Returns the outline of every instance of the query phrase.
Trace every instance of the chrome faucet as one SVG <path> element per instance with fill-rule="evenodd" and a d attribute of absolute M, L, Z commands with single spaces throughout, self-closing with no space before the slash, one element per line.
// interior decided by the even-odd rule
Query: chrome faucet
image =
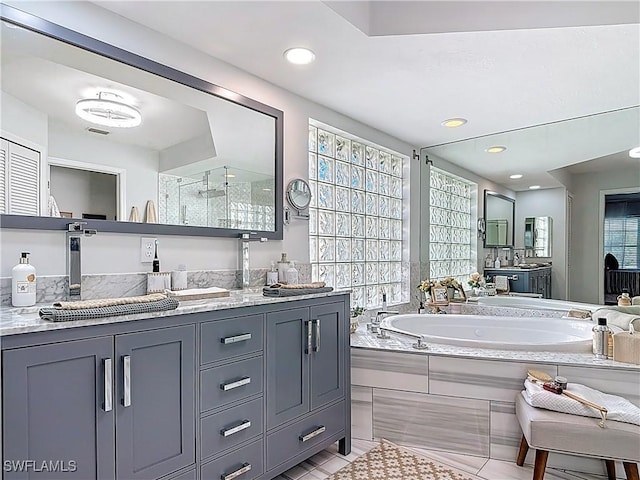
<path fill-rule="evenodd" d="M 76 297 L 81 298 L 82 273 L 81 252 L 81 241 L 82 237 L 89 237 L 97 234 L 97 230 L 85 228 L 86 222 L 74 222 L 67 225 L 66 241 L 67 263 L 67 275 L 68 279 L 67 292 L 69 298 Z"/>
<path fill-rule="evenodd" d="M 372 318 L 371 322 L 367 324 L 367 330 L 373 333 L 380 333 L 380 325 L 382 320 L 385 316 L 399 314 L 399 311 L 394 311 L 382 310 L 377 312 L 374 318 Z"/>
<path fill-rule="evenodd" d="M 245 289 L 250 287 L 250 271 L 249 242 L 254 241 L 266 242 L 268 238 L 261 237 L 257 237 L 255 232 L 250 232 L 246 233 L 242 233 L 240 237 L 241 242 L 239 255 L 240 259 L 240 268 L 242 272 L 242 288 Z"/>

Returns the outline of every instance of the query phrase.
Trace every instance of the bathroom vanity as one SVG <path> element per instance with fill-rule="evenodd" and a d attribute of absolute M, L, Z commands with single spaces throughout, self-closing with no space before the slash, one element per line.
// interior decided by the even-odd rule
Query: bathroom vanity
<path fill-rule="evenodd" d="M 493 281 L 496 275 L 507 276 L 509 280 L 510 291 L 521 293 L 530 293 L 541 294 L 543 298 L 551 298 L 551 266 L 543 266 L 545 267 L 526 268 L 528 269 L 514 267 L 508 268 L 486 268 L 484 271 L 485 278 Z"/>
<path fill-rule="evenodd" d="M 85 479 L 271 479 L 338 440 L 341 454 L 350 452 L 350 408 L 349 295 L 343 291 L 289 298 L 266 298 L 258 294 L 235 294 L 225 300 L 185 302 L 175 311 L 60 323 L 40 321 L 35 313 L 3 314 L 2 339 L 2 376 L 3 452 L 4 478 L 47 478 L 52 472 L 40 470 L 44 462 L 56 471 L 56 478 Z M 20 460 L 35 460 L 28 473 L 18 472 Z"/>

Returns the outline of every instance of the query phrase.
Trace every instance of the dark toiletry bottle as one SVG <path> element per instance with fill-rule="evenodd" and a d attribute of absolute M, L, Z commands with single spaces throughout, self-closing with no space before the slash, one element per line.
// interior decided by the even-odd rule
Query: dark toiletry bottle
<path fill-rule="evenodd" d="M 418 314 L 424 314 L 425 312 L 424 302 L 422 301 L 420 301 L 418 310 Z"/>
<path fill-rule="evenodd" d="M 158 242 L 156 239 L 155 244 L 155 248 L 153 264 L 152 271 L 155 272 L 160 272 L 160 264 L 158 256 Z"/>

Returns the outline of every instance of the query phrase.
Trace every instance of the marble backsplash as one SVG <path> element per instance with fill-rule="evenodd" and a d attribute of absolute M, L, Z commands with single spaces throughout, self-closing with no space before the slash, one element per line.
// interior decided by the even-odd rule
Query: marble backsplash
<path fill-rule="evenodd" d="M 116 298 L 142 295 L 146 294 L 147 282 L 147 273 L 137 273 L 107 274 L 82 275 L 82 300 L 104 298 Z M 188 271 L 187 280 L 187 288 L 198 288 L 214 286 L 229 289 L 241 289 L 242 275 L 240 270 L 201 270 L 199 271 Z M 50 303 L 61 300 L 68 300 L 67 294 L 68 277 L 64 276 L 39 276 L 37 280 L 36 303 Z M 3 276 L 0 280 L 0 305 L 11 306 L 11 278 Z M 265 285 L 267 269 L 251 269 L 250 274 L 250 287 L 254 288 Z M 304 283 L 311 281 L 311 264 L 296 264 L 299 274 L 299 282 Z"/>

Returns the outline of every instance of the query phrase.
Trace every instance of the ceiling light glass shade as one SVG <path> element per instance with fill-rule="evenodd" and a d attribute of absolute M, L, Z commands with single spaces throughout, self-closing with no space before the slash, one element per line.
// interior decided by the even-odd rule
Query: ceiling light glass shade
<path fill-rule="evenodd" d="M 310 50 L 306 48 L 300 47 L 297 47 L 288 49 L 284 52 L 284 58 L 291 63 L 299 65 L 305 65 L 313 62 L 315 58 L 315 54 Z"/>
<path fill-rule="evenodd" d="M 467 120 L 463 118 L 452 118 L 446 120 L 441 123 L 441 125 L 449 128 L 453 128 L 461 126 L 467 123 Z"/>
<path fill-rule="evenodd" d="M 533 185 L 529 187 L 529 189 L 536 190 L 536 189 L 540 189 L 541 187 L 538 185 Z"/>
<path fill-rule="evenodd" d="M 514 174 L 509 176 L 510 179 L 519 179 L 523 177 L 523 175 L 521 174 Z"/>
<path fill-rule="evenodd" d="M 97 99 L 85 99 L 77 101 L 75 112 L 81 118 L 92 123 L 105 126 L 112 127 L 126 128 L 135 127 L 141 124 L 142 118 L 140 111 L 134 107 L 123 102 L 121 97 L 117 94 L 105 92 L 100 92 Z"/>
<path fill-rule="evenodd" d="M 634 148 L 629 151 L 629 157 L 634 158 L 640 158 L 640 146 Z"/>
<path fill-rule="evenodd" d="M 507 148 L 504 146 L 493 146 L 486 149 L 484 150 L 488 153 L 500 153 L 504 152 Z"/>

